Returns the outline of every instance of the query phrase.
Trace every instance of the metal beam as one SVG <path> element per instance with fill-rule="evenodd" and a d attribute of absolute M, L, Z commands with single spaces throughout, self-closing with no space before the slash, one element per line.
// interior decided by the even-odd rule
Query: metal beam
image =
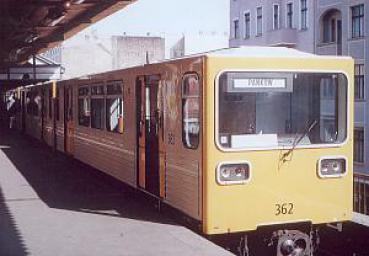
<path fill-rule="evenodd" d="M 39 53 L 67 39 L 83 29 L 109 15 L 123 8 L 136 0 L 85 0 L 83 3 L 77 4 L 72 3 L 70 7 L 66 9 L 65 19 L 55 26 L 40 26 L 30 24 L 26 22 L 22 23 L 24 25 L 22 30 L 19 26 L 12 27 L 12 23 L 0 20 L 0 26 L 3 26 L 4 31 L 14 31 L 14 33 L 8 33 L 6 38 L 1 39 L 0 60 L 0 66 L 10 65 L 12 61 L 19 63 L 25 63 L 33 53 Z M 63 0 L 23 0 L 16 3 L 10 0 L 5 2 L 4 11 L 5 19 L 10 19 L 15 17 L 6 14 L 10 4 L 16 7 L 21 5 L 20 11 L 15 18 L 20 17 L 27 21 L 28 17 L 26 11 L 28 5 L 31 9 L 44 8 L 48 8 L 52 6 L 63 4 Z M 30 49 L 25 49 L 24 47 L 28 47 L 29 43 L 25 42 L 27 34 L 33 32 L 40 37 L 34 40 L 34 48 Z M 20 48 L 24 48 L 23 52 L 18 55 L 13 60 L 9 59 L 9 51 L 14 53 Z M 13 34 L 15 41 L 9 40 L 10 34 Z M 25 33 L 18 35 L 19 32 Z"/>

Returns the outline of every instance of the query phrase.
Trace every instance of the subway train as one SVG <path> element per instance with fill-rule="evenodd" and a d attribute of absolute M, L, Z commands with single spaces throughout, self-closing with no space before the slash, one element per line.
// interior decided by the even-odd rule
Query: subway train
<path fill-rule="evenodd" d="M 351 219 L 353 191 L 353 61 L 350 57 L 319 56 L 281 47 L 240 47 L 212 51 L 171 60 L 60 81 L 49 82 L 17 88 L 15 92 L 21 104 L 16 119 L 17 127 L 33 137 L 40 139 L 55 149 L 96 168 L 135 188 L 148 194 L 199 224 L 202 233 L 210 238 L 220 236 L 238 236 L 240 255 L 252 255 L 255 247 L 265 248 L 265 255 L 315 255 L 319 242 L 319 228 L 328 225 L 334 226 Z"/>

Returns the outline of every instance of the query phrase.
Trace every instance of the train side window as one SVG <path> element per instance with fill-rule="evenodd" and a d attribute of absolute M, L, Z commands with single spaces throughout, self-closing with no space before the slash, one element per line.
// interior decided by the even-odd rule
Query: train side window
<path fill-rule="evenodd" d="M 56 93 L 56 101 L 55 106 L 56 104 L 56 111 L 55 109 L 56 115 L 56 120 L 58 121 L 60 120 L 60 116 L 59 112 L 60 110 L 59 103 L 60 105 L 59 99 L 59 95 L 60 91 L 59 88 L 57 88 Z"/>
<path fill-rule="evenodd" d="M 26 110 L 27 114 L 29 114 L 30 116 L 31 112 L 31 105 L 32 97 L 31 93 L 32 95 L 31 91 L 27 91 L 26 94 Z"/>
<path fill-rule="evenodd" d="M 41 107 L 41 96 L 39 95 L 38 94 L 37 90 L 33 89 L 33 91 L 31 88 L 31 90 L 27 92 L 26 100 L 27 110 L 27 114 L 35 116 L 38 116 L 39 114 L 39 110 Z"/>
<path fill-rule="evenodd" d="M 52 88 L 49 88 L 48 91 L 48 113 L 49 119 L 52 119 Z"/>
<path fill-rule="evenodd" d="M 199 100 L 199 76 L 193 73 L 184 75 L 182 82 L 182 142 L 186 148 L 194 149 L 198 148 L 199 142 L 200 121 Z"/>
<path fill-rule="evenodd" d="M 121 81 L 115 81 L 113 82 L 109 82 L 107 85 L 106 108 L 106 127 L 107 131 L 119 133 L 123 133 L 124 127 L 124 111 L 123 96 L 123 85 Z"/>
<path fill-rule="evenodd" d="M 85 86 L 81 87 L 80 87 L 78 91 L 78 115 L 79 125 L 89 127 L 90 125 L 90 117 L 91 119 L 90 112 L 90 104 L 89 91 L 89 87 Z"/>
<path fill-rule="evenodd" d="M 104 129 L 104 123 L 105 101 L 104 94 L 105 94 L 103 85 L 93 85 L 95 86 L 91 86 L 91 128 L 100 129 Z"/>
<path fill-rule="evenodd" d="M 36 105 L 36 106 L 34 110 L 34 115 L 36 116 L 40 116 L 42 108 L 42 104 L 43 98 L 40 91 L 36 90 L 35 93 L 36 95 L 34 100 Z"/>

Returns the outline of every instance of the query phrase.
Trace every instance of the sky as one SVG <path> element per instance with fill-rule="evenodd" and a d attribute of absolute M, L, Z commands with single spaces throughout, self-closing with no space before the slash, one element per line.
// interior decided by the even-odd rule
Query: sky
<path fill-rule="evenodd" d="M 124 31 L 128 34 L 147 33 L 147 32 L 155 34 L 165 33 L 169 35 L 179 35 L 185 33 L 193 33 L 201 31 L 210 33 L 212 32 L 227 33 L 229 29 L 229 0 L 138 0 L 137 1 L 115 14 L 108 17 L 94 25 L 92 29 L 97 29 L 99 33 L 108 34 L 123 34 Z"/>
<path fill-rule="evenodd" d="M 228 38 L 229 30 L 229 0 L 137 0 L 136 2 L 128 6 L 122 10 L 102 20 L 83 31 L 81 33 L 87 33 L 92 31 L 101 37 L 109 37 L 113 35 L 142 36 L 148 35 L 166 37 L 166 51 L 184 35 L 222 35 Z"/>

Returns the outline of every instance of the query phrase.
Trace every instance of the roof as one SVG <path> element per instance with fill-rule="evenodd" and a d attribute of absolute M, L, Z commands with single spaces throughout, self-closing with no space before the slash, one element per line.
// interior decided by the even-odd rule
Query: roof
<path fill-rule="evenodd" d="M 352 60 L 352 58 L 348 56 L 339 56 L 321 55 L 317 55 L 300 51 L 295 49 L 284 47 L 275 47 L 253 46 L 242 46 L 239 47 L 219 49 L 202 53 L 195 54 L 191 55 L 186 55 L 178 58 L 161 60 L 162 61 L 156 61 L 146 64 L 124 68 L 122 69 L 132 69 L 143 66 L 164 63 L 168 63 L 174 60 L 178 60 L 196 58 L 207 56 L 208 57 L 214 57 L 237 58 L 278 58 L 303 58 L 326 59 L 339 59 Z M 118 70 L 111 70 L 106 72 L 98 73 L 94 73 L 83 75 L 85 76 L 70 78 L 73 79 L 89 79 L 93 77 L 95 78 L 102 74 L 113 73 Z"/>
<path fill-rule="evenodd" d="M 0 0 L 1 4 L 0 31 L 0 67 L 2 68 L 26 62 L 31 55 L 35 53 L 37 54 L 54 47 L 83 29 L 113 13 L 120 10 L 136 0 L 41 0 Z"/>
<path fill-rule="evenodd" d="M 241 47 L 222 49 L 209 52 L 205 55 L 212 56 L 222 56 L 227 57 L 225 56 L 234 57 L 264 57 L 262 58 L 269 57 L 315 57 L 315 55 L 310 53 L 299 51 L 295 49 L 283 47 L 271 47 L 251 46 L 241 46 Z"/>

